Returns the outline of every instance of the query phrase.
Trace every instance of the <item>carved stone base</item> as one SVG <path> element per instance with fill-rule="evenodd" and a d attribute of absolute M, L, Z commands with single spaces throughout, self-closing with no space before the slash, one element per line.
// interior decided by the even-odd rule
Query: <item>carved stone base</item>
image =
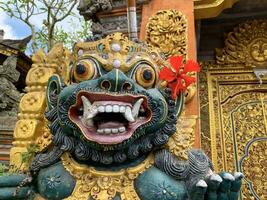
<path fill-rule="evenodd" d="M 4 162 L 2 163 L 8 163 L 9 161 L 9 156 L 10 148 L 12 147 L 13 133 L 17 119 L 16 117 L 0 117 L 0 160 Z"/>

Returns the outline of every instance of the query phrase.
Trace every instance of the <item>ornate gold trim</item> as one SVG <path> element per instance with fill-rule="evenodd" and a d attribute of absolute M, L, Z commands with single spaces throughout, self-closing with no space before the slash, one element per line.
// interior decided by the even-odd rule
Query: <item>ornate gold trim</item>
<path fill-rule="evenodd" d="M 114 62 L 115 60 L 118 64 L 117 68 L 124 72 L 128 72 L 133 66 L 136 63 L 140 60 L 145 60 L 142 58 L 146 57 L 146 61 L 154 66 L 156 71 L 163 67 L 163 61 L 160 56 L 156 48 L 148 48 L 147 46 L 139 44 L 130 40 L 122 33 L 117 32 L 110 35 L 103 39 L 97 41 L 91 42 L 79 42 L 75 45 L 73 55 L 74 53 L 74 61 L 78 63 L 78 60 L 82 60 L 84 58 L 93 57 L 97 59 L 98 61 L 106 71 L 111 71 L 114 67 Z M 117 47 L 114 49 L 115 45 Z"/>
<path fill-rule="evenodd" d="M 267 20 L 253 20 L 241 24 L 236 27 L 233 32 L 229 33 L 225 41 L 225 47 L 222 49 L 216 49 L 216 62 L 220 67 L 225 68 L 243 68 L 266 67 L 267 63 Z"/>
<path fill-rule="evenodd" d="M 95 200 L 112 199 L 117 195 L 115 194 L 120 194 L 121 200 L 140 200 L 134 188 L 134 180 L 154 163 L 154 157 L 151 153 L 142 163 L 134 167 L 131 167 L 126 169 L 122 169 L 118 171 L 99 171 L 92 167 L 89 167 L 85 165 L 79 164 L 73 160 L 69 154 L 65 153 L 61 158 L 62 162 L 64 166 L 76 180 L 76 185 L 73 192 L 71 196 L 64 200 L 88 200 L 90 197 Z"/>
<path fill-rule="evenodd" d="M 146 26 L 146 31 L 145 40 L 148 45 L 154 47 L 152 48 L 157 48 L 164 53 L 167 58 L 174 55 L 179 55 L 183 56 L 185 60 L 187 59 L 188 49 L 188 22 L 186 16 L 182 12 L 172 9 L 168 10 L 163 10 L 159 11 L 154 15 L 150 17 Z M 191 84 L 186 92 L 185 99 L 185 103 L 187 103 L 193 98 L 196 93 L 196 84 Z M 192 74 L 195 76 L 197 74 Z"/>
<path fill-rule="evenodd" d="M 203 109 L 201 116 L 203 121 L 209 118 L 209 124 L 205 124 L 206 130 L 209 134 L 202 132 L 201 136 L 202 144 L 202 148 L 210 154 L 214 165 L 215 171 L 242 171 L 245 176 L 245 181 L 242 188 L 242 199 L 265 199 L 265 190 L 263 185 L 267 181 L 263 175 L 266 171 L 265 167 L 267 158 L 266 151 L 267 111 L 267 77 L 263 75 L 261 83 L 256 77 L 254 70 L 258 70 L 265 69 L 267 64 L 267 21 L 260 20 L 256 21 L 255 20 L 240 24 L 233 31 L 229 33 L 226 39 L 224 48 L 217 51 L 216 62 L 202 62 L 202 71 L 200 74 L 200 88 L 208 88 L 208 91 L 203 91 L 201 98 Z M 260 142 L 264 137 L 266 142 Z M 206 97 L 208 93 L 208 101 Z"/>
<path fill-rule="evenodd" d="M 5 48 L 7 49 L 0 49 L 0 54 L 3 54 L 7 56 L 17 55 L 18 53 L 18 51 L 13 49 Z"/>
<path fill-rule="evenodd" d="M 239 0 L 194 0 L 194 7 L 195 19 L 211 18 L 214 17 L 218 16 L 224 9 L 232 7 L 234 3 L 235 3 Z"/>
<path fill-rule="evenodd" d="M 177 131 L 170 138 L 166 146 L 169 150 L 172 153 L 178 157 L 179 159 L 186 160 L 188 159 L 187 152 L 188 154 L 188 150 L 194 147 L 195 137 L 195 128 L 198 116 L 196 115 L 189 115 L 185 116 L 184 113 L 177 121 Z"/>
<path fill-rule="evenodd" d="M 158 11 L 154 16 L 150 17 L 146 26 L 146 34 L 145 39 L 148 44 L 154 47 L 158 48 L 168 57 L 172 55 L 181 55 L 185 58 L 187 58 L 187 51 L 188 47 L 187 45 L 188 41 L 187 37 L 188 31 L 188 24 L 187 19 L 183 13 L 173 9 L 171 10 L 166 10 Z"/>

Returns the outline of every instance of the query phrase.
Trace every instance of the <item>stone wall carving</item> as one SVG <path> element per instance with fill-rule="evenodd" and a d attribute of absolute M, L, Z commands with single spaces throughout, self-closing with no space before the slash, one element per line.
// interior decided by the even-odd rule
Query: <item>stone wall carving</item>
<path fill-rule="evenodd" d="M 21 97 L 20 93 L 15 86 L 14 83 L 18 81 L 20 74 L 16 69 L 17 59 L 16 57 L 12 56 L 11 56 L 6 59 L 2 65 L 0 65 L 0 83 L 1 81 L 0 88 L 0 116 L 7 116 L 5 115 L 11 116 L 15 116 L 17 113 L 17 108 Z"/>
<path fill-rule="evenodd" d="M 31 64 L 31 59 L 26 56 L 20 49 L 25 49 L 27 44 L 30 40 L 30 36 L 23 39 L 19 40 L 4 39 L 4 31 L 0 29 L 0 161 L 8 163 L 9 159 L 9 154 L 13 139 L 13 133 L 17 119 L 17 115 L 19 102 L 23 94 L 23 90 L 25 86 L 25 80 L 26 74 Z"/>
<path fill-rule="evenodd" d="M 97 35 L 104 36 L 113 33 L 117 31 L 121 32 L 126 33 L 128 32 L 127 17 L 126 1 L 122 0 L 91 0 L 93 1 L 80 0 L 79 4 L 78 9 L 81 15 L 83 15 L 86 20 L 92 20 L 93 24 L 92 25 L 92 29 L 93 35 Z M 137 13 L 137 25 L 139 30 L 141 23 L 141 8 L 139 5 L 141 5 L 149 2 L 151 0 L 137 0 L 137 7 L 138 5 Z"/>
<path fill-rule="evenodd" d="M 126 33 L 128 32 L 127 15 L 122 15 L 120 16 L 112 16 L 105 18 L 101 18 L 100 21 L 101 25 L 101 29 L 103 30 L 105 30 L 101 32 L 105 34 L 103 35 L 107 35 L 113 33 L 114 31 Z M 139 14 L 137 14 L 137 21 L 138 27 L 140 27 L 141 21 L 141 15 Z M 138 30 L 139 32 L 139 29 Z"/>

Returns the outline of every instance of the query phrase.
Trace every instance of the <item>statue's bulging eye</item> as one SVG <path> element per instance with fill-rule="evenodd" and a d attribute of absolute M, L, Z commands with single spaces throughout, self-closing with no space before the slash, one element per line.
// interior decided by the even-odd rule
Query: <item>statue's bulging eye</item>
<path fill-rule="evenodd" d="M 86 71 L 86 66 L 82 64 L 79 63 L 76 67 L 76 73 L 80 75 L 84 74 Z"/>
<path fill-rule="evenodd" d="M 143 79 L 147 81 L 150 81 L 153 77 L 151 70 L 145 69 L 143 72 Z"/>
<path fill-rule="evenodd" d="M 156 74 L 154 68 L 147 64 L 141 64 L 137 69 L 135 73 L 135 79 L 139 85 L 140 85 L 145 88 L 150 88 L 154 86 L 156 78 Z"/>
<path fill-rule="evenodd" d="M 73 75 L 75 81 L 78 82 L 89 80 L 94 78 L 96 75 L 97 70 L 96 69 L 96 65 L 95 65 L 94 61 L 87 59 L 89 60 L 83 60 L 78 62 L 74 68 L 73 73 L 74 77 Z"/>

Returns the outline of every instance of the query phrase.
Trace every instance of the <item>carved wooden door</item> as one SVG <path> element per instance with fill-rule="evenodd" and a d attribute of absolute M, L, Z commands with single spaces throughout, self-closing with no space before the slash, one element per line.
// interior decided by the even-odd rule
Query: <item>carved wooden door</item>
<path fill-rule="evenodd" d="M 208 93 L 209 105 L 209 117 L 210 133 L 207 137 L 211 140 L 209 144 L 203 144 L 207 141 L 202 137 L 202 143 L 204 147 L 210 146 L 211 150 L 210 154 L 216 171 L 240 171 L 244 173 L 245 178 L 242 196 L 244 200 L 257 199 L 267 199 L 266 190 L 267 192 L 267 135 L 267 83 L 260 85 L 252 71 L 223 71 L 224 70 L 216 71 L 207 72 Z"/>
<path fill-rule="evenodd" d="M 267 75 L 267 20 L 253 20 L 238 25 L 234 30 L 227 35 L 224 49 L 217 49 L 215 62 L 208 62 L 202 63 L 203 70 L 200 75 L 201 129 L 201 137 L 202 147 L 211 157 L 216 171 L 240 171 L 244 173 L 245 177 L 241 198 L 243 200 L 263 200 L 267 199 Z M 259 72 L 263 75 L 261 83 L 256 76 L 254 72 Z"/>

